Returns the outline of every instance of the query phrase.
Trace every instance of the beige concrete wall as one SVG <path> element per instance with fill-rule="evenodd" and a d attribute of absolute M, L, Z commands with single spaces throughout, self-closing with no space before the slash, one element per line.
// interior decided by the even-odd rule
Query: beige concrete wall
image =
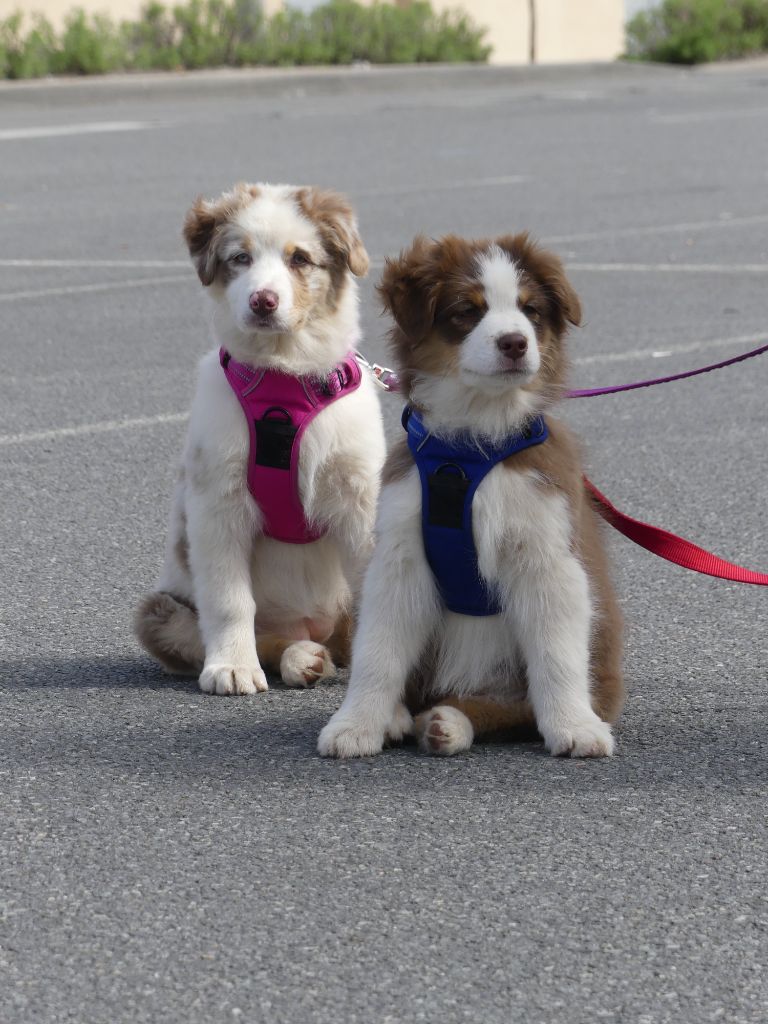
<path fill-rule="evenodd" d="M 624 50 L 624 0 L 534 0 L 535 14 L 535 50 L 537 63 L 553 63 L 597 61 L 611 61 L 618 57 Z M 433 6 L 441 10 L 462 6 L 477 24 L 488 28 L 486 40 L 493 48 L 490 62 L 498 64 L 524 64 L 529 62 L 531 18 L 531 0 L 458 0 L 432 0 Z"/>
<path fill-rule="evenodd" d="M 57 28 L 63 24 L 66 14 L 78 7 L 90 13 L 106 13 L 115 21 L 131 18 L 136 18 L 145 5 L 146 0 L 0 0 L 0 20 L 19 10 L 26 12 L 38 12 L 44 14 Z M 282 0 L 263 0 L 264 9 L 269 13 L 282 7 Z M 177 0 L 161 0 L 167 7 L 171 7 Z"/>
<path fill-rule="evenodd" d="M 536 60 L 543 63 L 613 60 L 623 51 L 624 0 L 535 0 L 536 14 Z M 462 6 L 476 23 L 488 28 L 487 41 L 493 48 L 491 62 L 502 64 L 527 64 L 529 59 L 530 35 L 530 0 L 431 0 L 437 11 Z M 77 5 L 91 12 L 104 11 L 116 20 L 136 16 L 143 5 L 143 0 L 0 0 L 0 17 L 4 17 L 18 9 L 37 10 L 47 15 L 57 26 L 62 23 L 64 15 Z M 270 13 L 282 5 L 282 0 L 264 0 L 265 10 Z"/>
<path fill-rule="evenodd" d="M 437 10 L 451 10 L 460 7 L 467 12 L 475 23 L 488 29 L 485 42 L 493 47 L 491 62 L 505 64 L 526 64 L 529 59 L 529 0 L 432 0 L 432 7 Z M 575 3 L 591 2 L 591 0 L 570 0 Z M 550 0 L 537 0 L 538 4 Z"/>
<path fill-rule="evenodd" d="M 18 10 L 44 14 L 56 27 L 60 27 L 64 20 L 66 14 L 76 7 L 80 7 L 90 13 L 100 12 L 108 14 L 115 20 L 136 17 L 143 5 L 143 0 L 0 0 L 0 18 L 4 18 Z"/>
<path fill-rule="evenodd" d="M 613 60 L 624 51 L 624 0 L 536 0 L 537 15 L 536 44 L 537 62 L 546 63 L 577 61 L 596 61 Z"/>

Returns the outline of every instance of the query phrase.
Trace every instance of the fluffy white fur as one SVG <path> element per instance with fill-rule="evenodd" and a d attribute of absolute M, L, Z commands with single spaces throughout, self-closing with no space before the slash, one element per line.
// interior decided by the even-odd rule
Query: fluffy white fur
<path fill-rule="evenodd" d="M 165 562 L 157 587 L 196 605 L 206 658 L 199 685 L 205 692 L 248 694 L 268 688 L 257 654 L 255 633 L 272 633 L 297 640 L 282 656 L 281 676 L 288 685 L 305 685 L 305 669 L 321 658 L 324 676 L 334 671 L 328 650 L 309 639 L 330 635 L 338 615 L 350 605 L 350 590 L 356 586 L 370 552 L 380 472 L 386 450 L 376 388 L 366 374 L 358 389 L 323 410 L 304 431 L 299 462 L 299 490 L 308 519 L 328 526 L 326 536 L 309 544 L 285 544 L 263 536 L 261 513 L 246 487 L 249 436 L 244 414 L 219 365 L 218 347 L 223 344 L 237 360 L 256 366 L 276 367 L 296 375 L 327 372 L 359 341 L 357 288 L 349 275 L 337 309 L 314 319 L 295 304 L 291 270 L 285 256 L 297 245 L 319 263 L 326 257 L 316 226 L 299 211 L 289 187 L 258 186 L 258 197 L 244 205 L 224 231 L 216 257 L 228 261 L 246 246 L 252 261 L 205 288 L 215 349 L 202 359 L 171 516 Z M 277 315 L 268 327 L 253 324 L 248 296 L 267 288 L 279 295 Z M 325 288 L 327 279 L 313 269 L 309 287 Z M 178 556 L 178 545 L 189 544 L 189 569 Z"/>

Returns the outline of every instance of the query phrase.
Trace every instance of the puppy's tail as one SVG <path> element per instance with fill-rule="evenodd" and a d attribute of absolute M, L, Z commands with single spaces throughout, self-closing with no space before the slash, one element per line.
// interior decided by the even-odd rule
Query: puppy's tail
<path fill-rule="evenodd" d="M 144 649 L 171 673 L 185 675 L 197 675 L 202 670 L 205 654 L 195 607 L 166 592 L 158 591 L 149 593 L 142 601 L 136 611 L 134 619 L 135 634 Z"/>

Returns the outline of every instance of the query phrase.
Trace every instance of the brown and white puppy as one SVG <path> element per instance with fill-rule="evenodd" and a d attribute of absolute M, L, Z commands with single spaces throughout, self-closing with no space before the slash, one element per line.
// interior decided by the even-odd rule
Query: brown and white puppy
<path fill-rule="evenodd" d="M 285 684 L 303 687 L 334 672 L 334 662 L 346 661 L 350 594 L 370 552 L 380 473 L 385 453 L 383 429 L 374 383 L 365 374 L 359 388 L 321 411 L 305 429 L 299 457 L 299 488 L 306 519 L 328 531 L 321 539 L 305 544 L 284 544 L 263 534 L 261 512 L 245 483 L 250 435 L 243 411 L 220 366 L 218 350 L 223 345 L 237 362 L 322 378 L 360 341 L 356 278 L 367 273 L 368 259 L 350 206 L 336 193 L 288 186 L 239 185 L 213 202 L 199 199 L 186 216 L 184 236 L 208 301 L 214 349 L 202 359 L 171 516 L 164 564 L 156 590 L 145 598 L 136 614 L 136 630 L 142 645 L 170 671 L 200 674 L 200 689 L 217 694 L 248 694 L 268 688 L 263 668 L 279 671 Z"/>
<path fill-rule="evenodd" d="M 420 480 L 405 440 L 389 455 L 379 507 L 376 548 L 365 577 L 348 692 L 341 707 L 320 735 L 320 753 L 342 757 L 370 755 L 409 730 L 409 711 L 421 711 L 414 724 L 423 750 L 440 755 L 468 748 L 475 737 L 510 728 L 536 727 L 553 755 L 600 757 L 613 753 L 612 727 L 622 706 L 621 619 L 608 572 L 596 511 L 584 486 L 578 447 L 564 426 L 547 415 L 548 439 L 497 464 L 482 481 L 473 500 L 472 525 L 480 575 L 501 596 L 501 614 L 477 617 L 449 612 L 442 604 L 423 549 Z M 380 292 L 396 323 L 391 340 L 407 397 L 432 435 L 502 439 L 523 430 L 530 419 L 548 409 L 562 393 L 566 370 L 564 339 L 568 326 L 580 323 L 580 303 L 558 259 L 521 234 L 488 241 L 468 241 L 451 236 L 433 242 L 419 237 L 410 249 L 387 263 Z"/>

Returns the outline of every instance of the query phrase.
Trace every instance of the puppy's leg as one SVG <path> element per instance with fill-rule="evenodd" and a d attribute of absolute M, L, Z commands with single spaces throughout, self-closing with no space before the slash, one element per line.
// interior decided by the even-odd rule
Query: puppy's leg
<path fill-rule="evenodd" d="M 523 656 L 527 666 L 529 698 L 535 712 L 536 724 L 552 756 L 600 757 L 612 755 L 613 740 L 610 726 L 597 716 L 590 705 L 589 648 L 592 608 L 588 579 L 582 566 L 574 556 L 561 554 L 559 558 L 548 559 L 546 565 L 522 565 L 510 598 Z"/>
<path fill-rule="evenodd" d="M 402 704 L 406 679 L 438 622 L 441 610 L 433 577 L 425 558 L 420 530 L 418 480 L 414 477 L 389 485 L 382 498 L 377 547 L 364 579 L 358 629 L 353 643 L 350 682 L 343 704 L 320 734 L 318 748 L 321 755 L 341 757 L 368 756 L 380 752 L 386 739 L 397 741 L 410 729 L 410 716 Z"/>
<path fill-rule="evenodd" d="M 269 671 L 279 675 L 287 686 L 309 688 L 314 687 L 319 680 L 331 677 L 336 674 L 336 668 L 328 648 L 310 639 L 299 640 L 289 639 L 272 634 L 257 636 L 257 651 L 261 665 Z"/>
<path fill-rule="evenodd" d="M 350 662 L 353 627 L 352 616 L 347 612 L 342 612 L 336 622 L 333 632 L 326 642 L 327 647 L 333 661 L 338 668 L 347 668 Z"/>
<path fill-rule="evenodd" d="M 487 697 L 473 697 L 469 698 L 447 697 L 440 704 L 421 713 L 415 720 L 415 730 L 421 749 L 428 753 L 446 756 L 468 749 L 475 738 L 507 730 L 521 728 L 535 728 L 535 720 L 532 707 L 526 699 L 504 702 Z"/>
<path fill-rule="evenodd" d="M 351 637 L 351 621 L 347 612 L 342 612 L 335 624 L 333 631 L 324 641 L 309 639 L 289 642 L 280 653 L 279 670 L 282 680 L 287 686 L 312 687 L 320 680 L 333 677 L 337 674 L 337 667 L 345 667 L 349 664 Z M 323 637 L 325 631 L 315 634 L 310 627 L 310 636 Z M 261 647 L 259 641 L 259 653 L 261 658 Z"/>
<path fill-rule="evenodd" d="M 588 575 L 594 603 L 594 616 L 591 640 L 590 660 L 593 685 L 591 694 L 593 710 L 604 720 L 613 724 L 619 719 L 625 696 L 622 670 L 623 650 L 623 617 L 612 582 L 610 568 L 601 533 L 601 524 L 594 500 L 590 495 L 588 500 L 592 508 L 584 510 L 593 514 L 583 516 L 582 555 Z"/>
<path fill-rule="evenodd" d="M 364 573 L 373 551 L 373 534 L 379 490 L 379 468 L 372 466 L 369 453 L 365 451 L 361 453 L 349 452 L 339 454 L 325 465 L 316 486 L 315 502 L 320 517 L 327 525 L 330 534 L 335 537 L 345 579 L 356 601 L 359 596 Z"/>
<path fill-rule="evenodd" d="M 254 627 L 256 607 L 251 585 L 250 564 L 254 523 L 243 503 L 242 495 L 217 495 L 198 489 L 190 494 L 187 508 L 191 566 L 201 631 L 205 646 L 205 662 L 198 682 L 204 692 L 220 694 L 250 694 L 268 689 L 266 678 L 258 659 Z"/>
<path fill-rule="evenodd" d="M 593 682 L 591 698 L 594 710 L 604 721 L 614 723 L 618 720 L 623 706 L 625 693 L 622 667 L 623 645 L 623 624 L 620 609 L 612 591 L 606 593 L 605 588 L 600 596 L 600 605 L 597 615 L 591 643 L 591 671 Z"/>
<path fill-rule="evenodd" d="M 141 645 L 170 672 L 185 675 L 198 675 L 202 668 L 205 655 L 193 598 L 193 586 L 188 557 L 189 550 L 185 506 L 185 473 L 181 468 L 173 495 L 163 568 L 156 589 L 144 597 L 134 615 L 134 631 Z"/>

